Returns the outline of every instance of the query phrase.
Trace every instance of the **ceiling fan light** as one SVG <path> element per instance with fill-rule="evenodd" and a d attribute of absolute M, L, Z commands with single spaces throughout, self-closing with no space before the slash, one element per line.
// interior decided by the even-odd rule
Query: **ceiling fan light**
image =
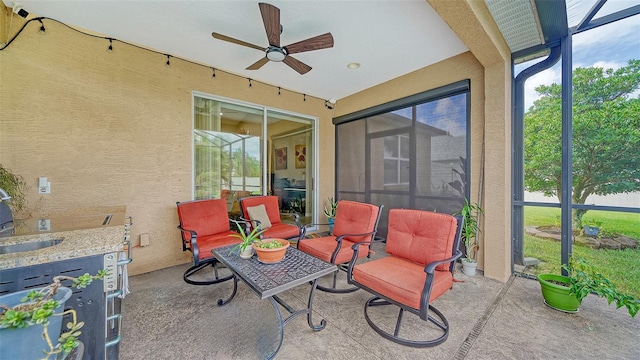
<path fill-rule="evenodd" d="M 266 57 L 271 61 L 273 61 L 280 62 L 284 60 L 286 56 L 286 54 L 283 49 L 282 49 L 278 47 L 269 47 L 269 48 L 266 53 Z"/>

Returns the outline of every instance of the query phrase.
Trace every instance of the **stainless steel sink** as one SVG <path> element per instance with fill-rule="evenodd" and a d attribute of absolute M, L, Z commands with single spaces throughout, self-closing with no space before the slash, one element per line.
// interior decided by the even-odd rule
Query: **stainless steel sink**
<path fill-rule="evenodd" d="M 52 240 L 47 240 L 28 242 L 18 244 L 8 245 L 0 245 L 0 254 L 7 254 L 14 253 L 23 252 L 41 249 L 57 245 L 61 243 L 64 239 L 50 239 Z"/>

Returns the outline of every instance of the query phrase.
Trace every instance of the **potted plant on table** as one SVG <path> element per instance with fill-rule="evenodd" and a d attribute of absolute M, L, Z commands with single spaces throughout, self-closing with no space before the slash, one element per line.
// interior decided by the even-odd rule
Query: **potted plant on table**
<path fill-rule="evenodd" d="M 260 240 L 256 241 L 253 245 L 258 257 L 258 260 L 264 263 L 275 263 L 281 261 L 285 257 L 287 249 L 290 245 L 289 241 L 283 239 L 279 239 L 275 238 L 271 239 Z"/>
<path fill-rule="evenodd" d="M 469 201 L 465 199 L 465 204 L 461 210 L 456 214 L 462 215 L 464 220 L 461 235 L 463 239 L 465 247 L 465 257 L 461 260 L 463 267 L 463 273 L 470 276 L 475 276 L 477 265 L 477 254 L 479 247 L 477 239 L 477 235 L 480 231 L 478 224 L 478 218 L 480 214 L 484 214 L 482 209 L 477 203 L 469 203 Z"/>
<path fill-rule="evenodd" d="M 626 307 L 630 315 L 634 318 L 640 308 L 640 301 L 631 295 L 625 294 L 618 291 L 613 283 L 602 275 L 592 264 L 585 259 L 580 257 L 571 257 L 568 265 L 562 267 L 568 272 L 569 276 L 565 276 L 553 274 L 539 274 L 538 279 L 541 286 L 542 294 L 546 304 L 555 309 L 566 312 L 577 312 L 582 301 L 589 293 L 594 293 L 600 297 L 606 298 L 609 304 L 615 301 L 617 308 Z"/>
<path fill-rule="evenodd" d="M 328 202 L 328 206 L 326 202 L 324 205 L 324 213 L 327 217 L 328 218 L 329 230 L 332 235 L 333 231 L 333 228 L 335 219 L 337 212 L 337 202 L 333 197 L 329 197 L 327 198 Z"/>
<path fill-rule="evenodd" d="M 65 356 L 79 345 L 78 338 L 81 333 L 79 329 L 85 324 L 77 321 L 76 310 L 64 310 L 64 304 L 72 294 L 72 289 L 62 286 L 62 281 L 68 280 L 72 281 L 72 287 L 80 289 L 85 288 L 95 280 L 104 278 L 107 274 L 107 270 L 100 270 L 95 276 L 85 274 L 77 278 L 66 276 L 55 276 L 52 283 L 42 288 L 19 291 L 0 296 L 0 359 L 43 359 L 57 358 L 59 353 Z M 62 317 L 67 314 L 71 315 L 72 320 L 66 324 L 66 331 L 61 334 Z"/>
<path fill-rule="evenodd" d="M 266 230 L 260 230 L 259 226 L 254 227 L 251 231 L 247 228 L 245 229 L 237 222 L 235 222 L 237 226 L 239 233 L 231 235 L 238 238 L 242 241 L 231 249 L 231 253 L 232 252 L 238 249 L 240 253 L 239 256 L 244 259 L 250 259 L 253 255 L 253 246 L 252 246 L 255 241 L 259 240 L 262 234 Z"/>

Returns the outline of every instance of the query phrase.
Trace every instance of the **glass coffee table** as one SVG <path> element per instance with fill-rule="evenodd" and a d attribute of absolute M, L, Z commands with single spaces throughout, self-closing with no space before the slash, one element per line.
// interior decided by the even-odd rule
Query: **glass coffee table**
<path fill-rule="evenodd" d="M 319 278 L 338 270 L 336 265 L 320 260 L 293 247 L 289 247 L 283 260 L 274 264 L 261 263 L 255 255 L 247 260 L 240 258 L 238 251 L 231 252 L 233 245 L 212 250 L 213 255 L 234 274 L 233 292 L 227 300 L 218 299 L 218 305 L 223 306 L 230 302 L 237 293 L 237 282 L 239 278 L 262 299 L 268 299 L 274 307 L 278 322 L 279 332 L 279 342 L 274 352 L 268 355 L 266 359 L 273 359 L 282 346 L 284 334 L 284 326 L 294 317 L 306 314 L 308 324 L 312 330 L 317 331 L 324 329 L 326 322 L 323 318 L 318 325 L 314 325 L 312 319 L 312 308 L 314 292 Z M 298 310 L 294 309 L 277 295 L 282 292 L 304 284 L 312 283 L 306 308 Z M 277 304 L 279 304 L 289 312 L 289 316 L 284 320 Z"/>

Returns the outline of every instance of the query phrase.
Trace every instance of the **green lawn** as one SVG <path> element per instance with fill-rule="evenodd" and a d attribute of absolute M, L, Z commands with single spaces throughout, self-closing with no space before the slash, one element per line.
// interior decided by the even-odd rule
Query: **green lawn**
<path fill-rule="evenodd" d="M 640 249 L 613 250 L 603 249 L 595 249 L 573 244 L 573 254 L 586 258 L 596 266 L 604 276 L 608 278 L 621 290 L 640 298 Z M 640 214 L 598 211 L 589 211 L 583 218 L 584 223 L 598 226 L 607 232 L 622 234 L 640 240 Z M 525 256 L 534 257 L 542 261 L 539 265 L 526 271 L 534 275 L 543 272 L 560 273 L 560 242 L 531 236 L 525 234 L 524 248 Z M 557 226 L 560 222 L 560 208 L 525 207 L 525 226 Z"/>

